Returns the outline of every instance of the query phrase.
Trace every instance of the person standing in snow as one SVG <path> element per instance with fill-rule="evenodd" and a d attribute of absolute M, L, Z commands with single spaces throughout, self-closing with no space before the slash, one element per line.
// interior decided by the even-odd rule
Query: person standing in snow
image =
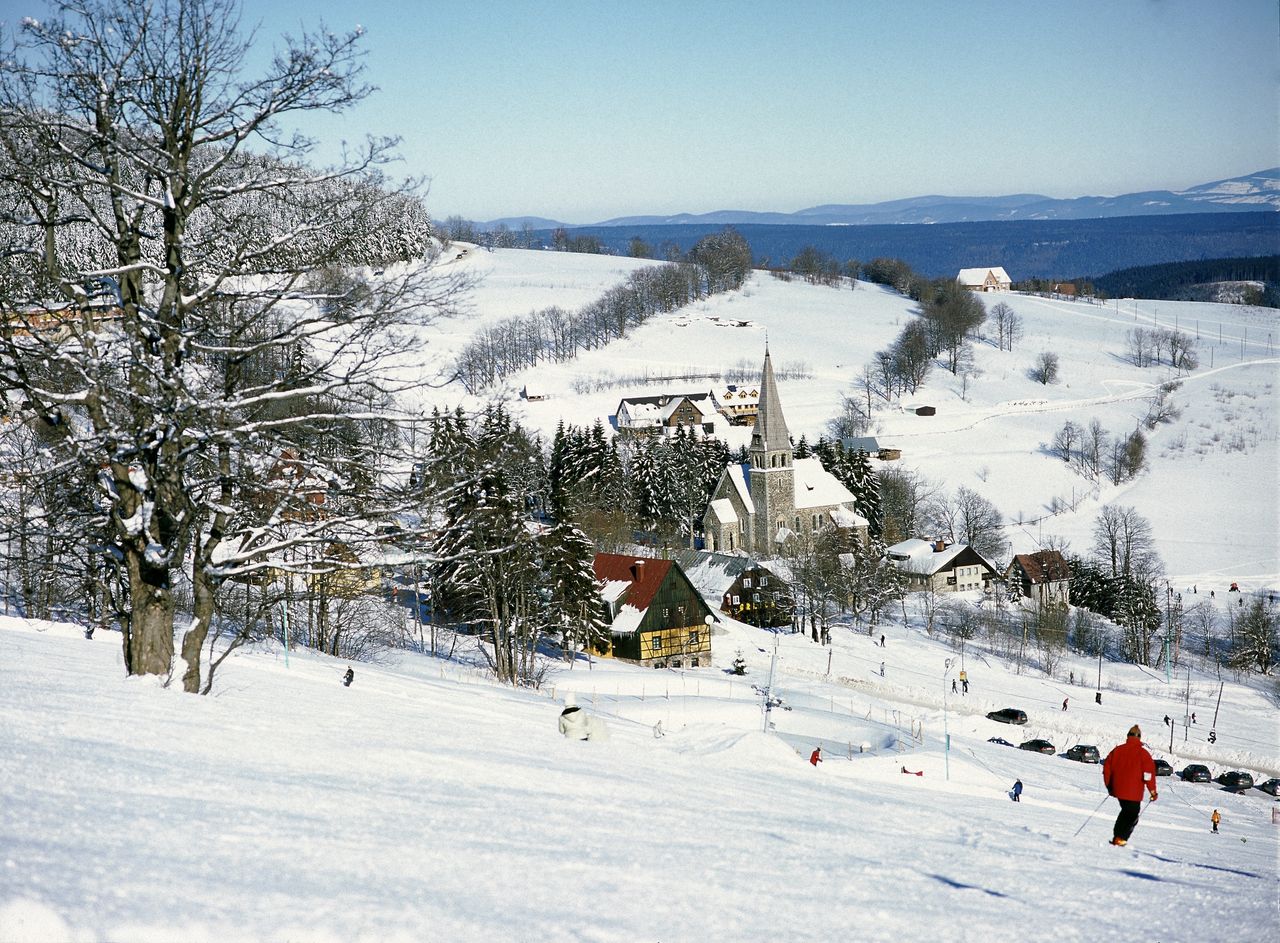
<path fill-rule="evenodd" d="M 880 675 L 882 678 L 885 677 L 885 663 L 881 662 L 879 670 Z"/>
<path fill-rule="evenodd" d="M 957 693 L 957 683 L 955 679 L 952 679 L 951 684 L 951 693 Z"/>
<path fill-rule="evenodd" d="M 1212 832 L 1215 834 L 1219 833 L 1219 825 L 1221 818 L 1219 811 L 1215 808 L 1211 816 Z"/>
<path fill-rule="evenodd" d="M 1061 710 L 1065 713 L 1068 709 L 1068 702 L 1069 698 L 1064 698 Z"/>
<path fill-rule="evenodd" d="M 962 694 L 967 695 L 969 688 L 969 683 L 966 670 L 961 670 L 959 677 L 960 679 L 962 690 Z"/>
<path fill-rule="evenodd" d="M 1142 746 L 1140 727 L 1135 724 L 1129 729 L 1125 743 L 1114 748 L 1107 756 L 1102 766 L 1102 772 L 1108 795 L 1115 797 L 1120 805 L 1120 811 L 1114 824 L 1111 845 L 1124 846 L 1129 839 L 1140 815 L 1143 789 L 1149 790 L 1151 802 L 1158 799 L 1153 756 Z"/>
<path fill-rule="evenodd" d="M 1023 790 L 1023 785 L 1020 779 L 1016 779 L 1011 792 L 1012 801 L 1016 802 L 1020 802 L 1020 796 Z"/>
<path fill-rule="evenodd" d="M 821 751 L 821 747 L 819 746 L 812 751 L 809 762 L 816 767 L 822 760 Z"/>
<path fill-rule="evenodd" d="M 352 683 L 354 679 L 354 670 L 349 666 L 343 677 L 343 685 L 349 687 Z"/>

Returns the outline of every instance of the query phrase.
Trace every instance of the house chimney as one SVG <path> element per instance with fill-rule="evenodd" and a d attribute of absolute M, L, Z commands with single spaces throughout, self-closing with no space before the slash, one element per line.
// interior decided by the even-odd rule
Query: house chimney
<path fill-rule="evenodd" d="M 940 552 L 944 551 L 946 546 L 945 541 L 941 538 L 937 538 L 934 543 L 934 552 Z"/>
<path fill-rule="evenodd" d="M 631 568 L 631 573 L 633 581 L 639 581 L 642 576 L 644 568 L 644 559 L 636 559 Z"/>

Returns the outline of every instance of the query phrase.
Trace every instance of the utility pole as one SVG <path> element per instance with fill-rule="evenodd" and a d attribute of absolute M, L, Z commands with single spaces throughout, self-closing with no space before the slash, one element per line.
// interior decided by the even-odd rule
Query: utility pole
<path fill-rule="evenodd" d="M 944 664 L 943 684 L 944 720 L 944 777 L 949 782 L 949 759 L 950 745 L 948 715 L 948 704 L 947 677 L 955 659 L 945 659 Z"/>
<path fill-rule="evenodd" d="M 770 716 L 773 705 L 774 707 L 773 687 L 778 651 L 778 635 L 774 633 L 774 648 L 770 666 L 768 681 L 766 686 L 764 698 L 763 732 L 768 732 L 770 727 Z"/>

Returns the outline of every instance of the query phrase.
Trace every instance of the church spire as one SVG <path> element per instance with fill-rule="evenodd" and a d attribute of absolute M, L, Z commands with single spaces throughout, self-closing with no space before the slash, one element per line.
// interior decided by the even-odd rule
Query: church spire
<path fill-rule="evenodd" d="M 758 410 L 751 441 L 751 450 L 763 452 L 767 454 L 782 452 L 791 453 L 791 446 L 788 428 L 782 411 L 773 371 L 770 355 L 767 344 L 762 374 Z M 756 467 L 769 467 L 767 462 Z"/>

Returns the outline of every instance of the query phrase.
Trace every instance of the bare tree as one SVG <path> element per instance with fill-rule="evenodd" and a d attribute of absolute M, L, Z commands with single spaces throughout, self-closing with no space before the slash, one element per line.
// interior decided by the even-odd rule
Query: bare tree
<path fill-rule="evenodd" d="M 1126 577 L 1147 581 L 1155 578 L 1163 570 L 1149 521 L 1133 508 L 1116 505 L 1106 505 L 1102 509 L 1093 527 L 1094 555 L 1103 562 L 1111 577 Z"/>
<path fill-rule="evenodd" d="M 1041 352 L 1037 357 L 1029 372 L 1030 379 L 1045 385 L 1056 382 L 1059 374 L 1059 356 L 1053 352 Z"/>
<path fill-rule="evenodd" d="M 997 345 L 999 349 L 1012 351 L 1015 343 L 1023 337 L 1023 320 L 1007 303 L 1001 302 L 994 305 L 989 314 L 989 319 L 996 329 Z"/>
<path fill-rule="evenodd" d="M 411 188 L 392 186 L 378 170 L 393 154 L 394 140 L 371 140 L 341 164 L 317 172 L 305 166 L 314 142 L 291 132 L 285 123 L 310 112 L 345 112 L 371 91 L 361 80 L 360 32 L 337 36 L 324 30 L 287 39 L 259 76 L 244 78 L 251 45 L 238 34 L 238 9 L 231 0 L 158 0 L 149 4 L 87 0 L 46 21 L 28 20 L 0 61 L 0 183 L 12 197 L 4 234 L 22 267 L 3 287 L 0 309 L 41 314 L 6 323 L 0 338 L 0 381 L 57 435 L 51 458 L 96 474 L 107 530 L 107 556 L 118 561 L 127 590 L 127 618 L 122 620 L 125 668 L 129 673 L 167 675 L 177 666 L 187 691 L 201 688 L 201 653 L 224 581 L 238 575 L 279 573 L 289 545 L 329 550 L 348 523 L 376 518 L 378 505 L 361 492 L 375 482 L 388 449 L 392 397 L 418 381 L 390 368 L 414 341 L 397 326 L 417 325 L 449 308 L 462 285 L 415 261 L 389 270 L 357 307 L 338 315 L 323 310 L 333 292 L 308 286 L 308 271 L 363 262 L 381 267 L 423 251 L 421 242 L 371 254 L 366 235 L 401 218 L 429 223 Z M 193 611 L 175 664 L 176 580 L 184 570 L 190 583 Z M 56 360 L 63 381 L 56 388 L 43 381 L 40 365 Z"/>
<path fill-rule="evenodd" d="M 1073 422 L 1068 419 L 1056 434 L 1051 447 L 1051 452 L 1067 462 L 1071 461 L 1076 443 L 1080 441 L 1081 435 L 1081 429 Z"/>

